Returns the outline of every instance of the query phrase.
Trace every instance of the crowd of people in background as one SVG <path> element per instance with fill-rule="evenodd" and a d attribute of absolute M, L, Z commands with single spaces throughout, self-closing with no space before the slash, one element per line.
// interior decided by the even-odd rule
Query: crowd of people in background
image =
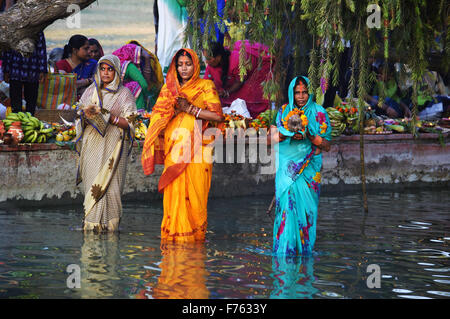
<path fill-rule="evenodd" d="M 77 101 L 92 83 L 97 61 L 105 54 L 99 40 L 82 35 L 73 35 L 62 48 L 54 48 L 47 55 L 44 33 L 40 32 L 37 37 L 35 53 L 30 57 L 24 57 L 14 50 L 4 51 L 0 57 L 0 101 L 3 108 L 10 107 L 12 111 L 22 110 L 22 106 L 26 104 L 26 110 L 34 115 L 39 85 L 47 72 L 76 74 Z M 207 30 L 215 35 L 208 50 L 204 50 L 201 65 L 204 78 L 212 80 L 217 88 L 223 108 L 228 107 L 237 99 L 245 101 L 248 112 L 253 119 L 270 107 L 270 103 L 264 96 L 262 85 L 269 75 L 271 69 L 276 61 L 268 54 L 268 49 L 264 44 L 245 41 L 233 41 L 233 25 L 227 25 L 224 31 L 216 24 L 213 30 Z M 172 56 L 182 47 L 184 40 L 181 32 L 189 21 L 185 6 L 181 4 L 169 5 L 167 1 L 155 1 L 153 8 L 156 34 L 154 54 L 134 39 L 114 50 L 113 54 L 119 57 L 121 64 L 121 79 L 134 95 L 138 110 L 150 111 L 157 99 Z M 385 66 L 381 60 L 370 61 L 378 80 L 371 88 L 365 100 L 374 108 L 377 115 L 384 115 L 391 118 L 411 117 L 412 105 L 412 81 L 407 77 L 401 78 L 399 70 L 408 68 L 398 63 Z M 444 112 L 449 108 L 448 87 L 440 74 L 435 71 L 427 71 L 419 88 L 418 106 L 420 111 L 442 102 Z M 338 87 L 328 86 L 322 105 L 326 108 L 332 106 L 336 94 L 345 99 L 348 95 L 348 83 L 351 70 L 348 60 L 351 48 L 347 48 L 342 57 L 339 83 Z M 239 66 L 239 52 L 241 45 L 245 45 L 246 59 L 249 62 L 246 75 L 241 78 Z M 15 0 L 1 0 L 0 5 L 0 12 L 7 10 L 14 4 Z M 218 15 L 223 16 L 224 0 L 217 0 Z M 378 102 L 384 91 L 383 103 Z M 160 24 L 160 19 L 170 23 Z"/>
<path fill-rule="evenodd" d="M 160 66 L 157 57 L 138 42 L 133 40 L 111 53 L 120 59 L 120 77 L 125 86 L 129 89 L 135 98 L 138 110 L 150 110 L 156 101 L 163 82 L 163 78 Z M 60 48 L 56 48 L 51 51 L 49 61 L 54 68 L 54 72 L 65 73 L 73 73 L 77 74 L 77 86 L 78 100 L 86 88 L 92 84 L 96 66 L 98 61 L 104 56 L 104 51 L 99 41 L 93 38 L 88 39 L 85 35 L 73 35 L 62 51 Z"/>

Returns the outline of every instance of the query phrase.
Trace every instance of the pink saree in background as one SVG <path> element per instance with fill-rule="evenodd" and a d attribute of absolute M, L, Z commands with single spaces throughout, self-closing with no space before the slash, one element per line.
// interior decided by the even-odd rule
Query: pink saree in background
<path fill-rule="evenodd" d="M 228 77 L 224 88 L 221 78 L 222 74 L 222 67 L 212 67 L 208 65 L 206 68 L 204 78 L 212 80 L 215 84 L 218 91 L 222 91 L 228 88 L 233 82 L 240 81 L 239 64 L 239 53 L 242 43 L 245 43 L 246 49 L 247 59 L 250 59 L 251 67 L 244 79 L 244 83 L 238 91 L 231 93 L 229 97 L 225 98 L 221 98 L 222 107 L 226 107 L 230 106 L 232 102 L 238 98 L 245 100 L 248 109 L 252 117 L 256 118 L 258 114 L 269 108 L 269 101 L 263 97 L 263 90 L 261 83 L 267 79 L 270 75 L 270 67 L 272 60 L 268 52 L 268 47 L 259 43 L 251 43 L 247 41 L 237 41 L 234 46 L 231 52 L 228 73 Z"/>
<path fill-rule="evenodd" d="M 139 69 L 140 65 L 141 52 L 141 47 L 134 44 L 126 44 L 112 53 L 119 58 L 121 65 L 121 78 L 123 85 L 129 89 L 132 93 L 135 98 L 137 98 L 141 92 L 142 89 L 138 82 L 134 81 L 125 80 L 125 76 L 128 64 L 133 62 Z"/>

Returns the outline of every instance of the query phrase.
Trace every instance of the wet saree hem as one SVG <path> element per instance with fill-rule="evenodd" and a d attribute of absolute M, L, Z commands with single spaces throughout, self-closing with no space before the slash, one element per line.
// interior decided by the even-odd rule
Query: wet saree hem
<path fill-rule="evenodd" d="M 119 227 L 120 221 L 120 217 L 118 218 L 113 218 L 108 221 L 107 224 L 99 223 L 94 223 L 86 221 L 84 221 L 84 225 L 83 230 L 86 231 L 100 231 L 98 232 L 107 231 L 117 231 Z"/>
<path fill-rule="evenodd" d="M 175 241 L 173 242 L 180 241 L 189 242 L 200 241 L 204 240 L 206 232 L 207 226 L 207 221 L 205 221 L 202 225 L 196 228 L 195 228 L 188 232 L 178 233 L 180 232 L 171 233 L 170 234 L 171 230 L 167 228 L 163 227 L 161 229 L 161 239 L 165 241 Z"/>

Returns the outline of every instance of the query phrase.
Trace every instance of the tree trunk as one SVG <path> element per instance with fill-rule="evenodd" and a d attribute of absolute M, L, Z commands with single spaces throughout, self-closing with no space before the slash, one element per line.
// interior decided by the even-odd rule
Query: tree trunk
<path fill-rule="evenodd" d="M 4 12 L 0 13 L 0 51 L 11 49 L 18 51 L 25 55 L 33 54 L 35 47 L 36 35 L 41 31 L 58 19 L 66 18 L 71 15 L 74 11 L 67 11 L 68 6 L 72 4 L 78 5 L 81 11 L 82 10 L 97 0 L 18 0 L 10 9 Z"/>

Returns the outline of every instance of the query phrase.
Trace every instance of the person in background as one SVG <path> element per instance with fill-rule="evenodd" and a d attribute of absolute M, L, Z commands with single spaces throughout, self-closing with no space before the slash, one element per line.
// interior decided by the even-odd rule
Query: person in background
<path fill-rule="evenodd" d="M 422 111 L 436 103 L 443 103 L 443 110 L 447 110 L 449 103 L 449 89 L 445 85 L 441 76 L 437 71 L 426 70 L 419 84 L 418 91 L 418 110 Z"/>
<path fill-rule="evenodd" d="M 199 21 L 200 25 L 200 29 L 202 33 L 208 32 L 209 36 L 212 41 L 217 42 L 223 45 L 224 43 L 225 36 L 229 37 L 228 31 L 228 27 L 223 19 L 225 6 L 225 0 L 215 0 L 217 7 L 217 18 L 219 19 L 209 26 L 208 30 L 206 30 L 206 26 L 210 24 L 206 20 L 202 19 Z M 189 23 L 192 23 L 192 19 L 189 17 Z M 200 8 L 201 12 L 203 12 L 203 8 Z M 222 28 L 224 32 L 221 31 Z"/>
<path fill-rule="evenodd" d="M 268 47 L 258 43 L 250 44 L 248 40 L 236 42 L 232 51 L 225 49 L 221 43 L 213 42 L 210 46 L 211 52 L 203 51 L 207 65 L 203 79 L 209 79 L 214 82 L 219 93 L 220 99 L 223 107 L 229 107 L 233 101 L 239 98 L 245 101 L 249 112 L 252 118 L 256 118 L 261 113 L 269 108 L 269 101 L 263 97 L 263 86 L 260 84 L 268 78 L 272 61 L 272 57 L 268 53 Z M 246 59 L 250 59 L 249 68 L 242 82 L 240 77 L 239 62 L 239 53 L 241 45 L 245 45 Z"/>
<path fill-rule="evenodd" d="M 0 82 L 4 81 L 3 68 L 2 66 L 3 62 L 0 58 Z M 0 57 L 1 59 L 1 55 Z"/>
<path fill-rule="evenodd" d="M 104 57 L 104 52 L 102 47 L 99 42 L 99 41 L 93 38 L 88 39 L 90 47 L 89 48 L 89 52 L 90 58 L 95 60 L 98 61 L 103 55 Z"/>
<path fill-rule="evenodd" d="M 77 76 L 77 99 L 78 101 L 84 91 L 93 81 L 93 77 L 95 73 L 97 62 L 96 60 L 90 58 L 89 51 L 89 42 L 86 36 L 80 35 L 73 35 L 64 47 L 63 59 L 57 62 L 56 65 L 57 71 L 62 74 L 67 73 L 75 73 Z"/>
<path fill-rule="evenodd" d="M 121 66 L 121 77 L 125 87 L 129 88 L 135 97 L 136 99 L 136 105 L 138 110 L 149 110 L 156 101 L 161 86 L 152 81 L 152 66 L 151 55 L 142 47 L 136 44 L 134 43 L 128 43 L 112 53 L 120 58 Z M 150 100 L 150 105 L 147 105 L 148 100 Z"/>
<path fill-rule="evenodd" d="M 18 112 L 22 111 L 22 102 L 24 97 L 26 104 L 26 111 L 34 115 L 36 107 L 39 84 L 44 78 L 44 74 L 47 73 L 47 62 L 46 43 L 44 34 L 42 31 L 37 34 L 37 38 L 34 51 L 30 57 L 25 57 L 19 52 L 12 50 L 4 51 L 2 57 L 2 66 L 4 74 L 4 80 L 10 84 L 10 95 L 12 112 Z"/>
<path fill-rule="evenodd" d="M 185 31 L 188 24 L 188 14 L 186 6 L 187 0 L 158 0 L 156 4 L 157 8 L 156 14 L 154 13 L 157 17 L 155 28 L 156 32 L 155 47 L 157 49 L 156 53 L 162 68 L 164 74 L 166 75 L 172 58 L 177 51 L 184 46 L 183 45 L 185 36 Z"/>
<path fill-rule="evenodd" d="M 158 51 L 158 29 L 159 19 L 158 4 L 158 0 L 154 0 L 153 9 L 154 20 L 155 36 L 155 47 L 154 52 L 157 53 Z"/>
<path fill-rule="evenodd" d="M 366 96 L 368 103 L 374 107 L 376 115 L 385 115 L 393 119 L 402 117 L 409 118 L 411 117 L 411 112 L 408 106 L 409 102 L 405 103 L 403 95 L 399 87 L 395 77 L 395 68 L 393 64 L 390 64 L 386 73 L 383 72 L 383 65 L 381 65 L 376 69 L 377 71 L 378 80 L 372 89 L 370 95 Z M 383 82 L 385 87 L 385 102 L 381 105 L 378 104 Z"/>
<path fill-rule="evenodd" d="M 7 11 L 15 2 L 15 0 L 0 0 L 0 12 Z"/>
<path fill-rule="evenodd" d="M 0 120 L 5 118 L 8 111 L 11 107 L 11 105 L 9 95 L 9 85 L 5 82 L 0 80 Z"/>
<path fill-rule="evenodd" d="M 48 64 L 51 72 L 56 72 L 56 63 L 62 59 L 64 51 L 63 48 L 55 48 L 51 50 L 48 56 Z"/>

